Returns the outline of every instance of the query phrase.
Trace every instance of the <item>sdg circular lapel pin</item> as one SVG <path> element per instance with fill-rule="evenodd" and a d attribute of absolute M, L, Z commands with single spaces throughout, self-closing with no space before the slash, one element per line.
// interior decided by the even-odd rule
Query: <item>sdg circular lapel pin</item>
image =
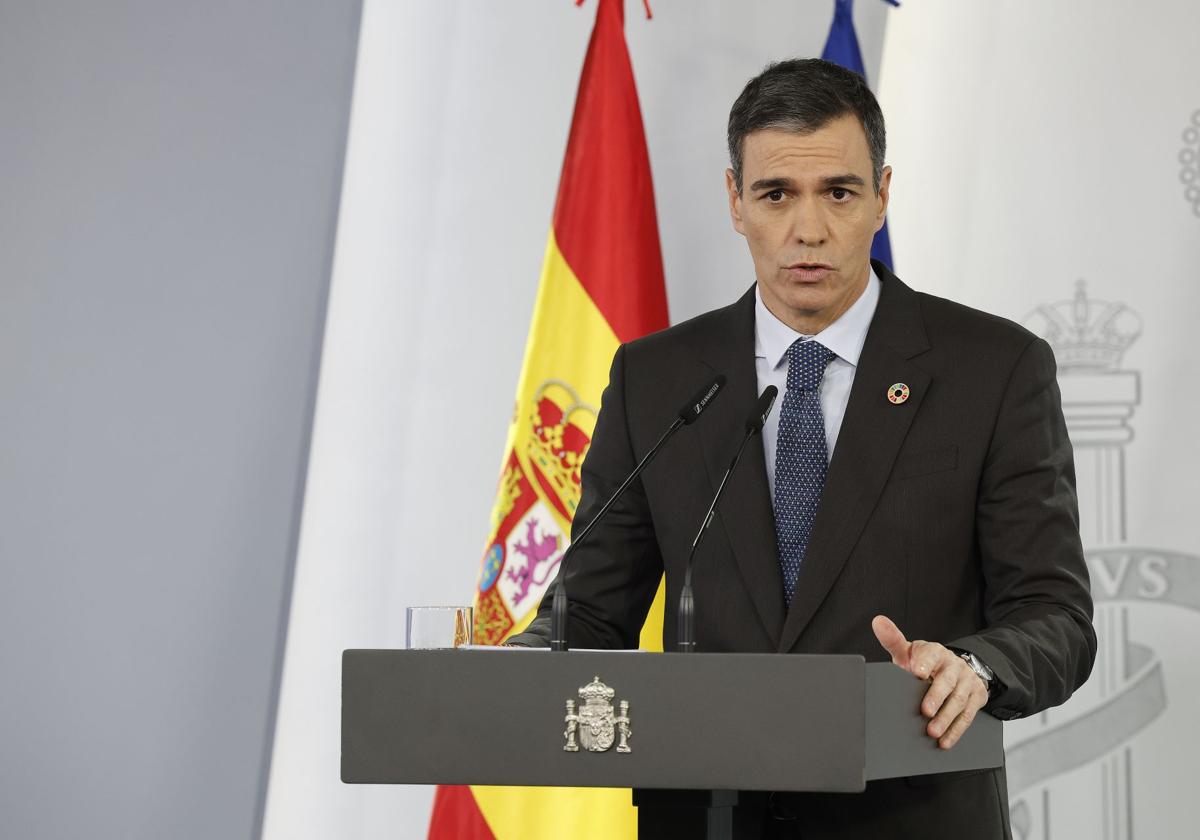
<path fill-rule="evenodd" d="M 910 395 L 910 390 L 908 385 L 902 383 L 896 383 L 890 386 L 887 391 L 887 398 L 893 404 L 899 405 L 907 401 Z"/>

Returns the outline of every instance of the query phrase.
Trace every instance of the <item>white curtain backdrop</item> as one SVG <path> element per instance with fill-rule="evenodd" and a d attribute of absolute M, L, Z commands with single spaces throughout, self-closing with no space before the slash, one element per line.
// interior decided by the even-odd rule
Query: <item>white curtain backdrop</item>
<path fill-rule="evenodd" d="M 594 1 L 579 9 L 567 0 L 506 3 L 370 0 L 365 5 L 324 354 L 264 833 L 269 840 L 424 838 L 432 795 L 429 788 L 346 786 L 339 782 L 340 650 L 349 647 L 400 647 L 405 605 L 469 602 L 475 584 L 582 61 L 595 13 Z M 731 301 L 754 279 L 743 242 L 729 227 L 723 188 L 725 120 L 741 85 L 772 59 L 820 53 L 832 16 L 833 0 L 728 3 L 717 0 L 652 0 L 653 22 L 630 0 L 625 21 L 653 167 L 671 315 L 675 322 Z M 860 0 L 856 18 L 869 76 L 877 77 L 887 6 L 880 0 Z"/>
<path fill-rule="evenodd" d="M 891 238 L 900 274 L 910 285 L 1015 319 L 1052 338 L 1077 464 L 1083 535 L 1097 601 L 1098 660 L 1092 679 L 1064 708 L 1006 727 L 1015 836 L 1021 840 L 1144 840 L 1196 836 L 1191 790 L 1200 731 L 1194 710 L 1200 697 L 1200 662 L 1193 642 L 1200 630 L 1200 549 L 1194 510 L 1200 488 L 1194 419 L 1200 411 L 1194 348 L 1200 289 L 1195 280 L 1200 254 L 1200 55 L 1200 7 L 1188 0 L 1150 2 L 926 0 L 907 3 L 889 18 L 880 95 L 889 124 L 889 158 L 894 167 Z"/>

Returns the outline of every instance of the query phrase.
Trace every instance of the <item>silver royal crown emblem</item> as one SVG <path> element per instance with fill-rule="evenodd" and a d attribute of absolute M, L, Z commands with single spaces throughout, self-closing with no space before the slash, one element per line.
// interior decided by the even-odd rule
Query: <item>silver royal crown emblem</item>
<path fill-rule="evenodd" d="M 628 701 L 621 701 L 619 705 L 620 713 L 615 715 L 613 704 L 614 690 L 595 677 L 592 681 L 578 690 L 580 704 L 577 712 L 576 701 L 570 699 L 566 701 L 565 729 L 564 734 L 566 741 L 563 750 L 576 753 L 582 747 L 589 752 L 603 752 L 608 750 L 617 742 L 616 753 L 631 753 L 628 742 L 632 734 Z"/>

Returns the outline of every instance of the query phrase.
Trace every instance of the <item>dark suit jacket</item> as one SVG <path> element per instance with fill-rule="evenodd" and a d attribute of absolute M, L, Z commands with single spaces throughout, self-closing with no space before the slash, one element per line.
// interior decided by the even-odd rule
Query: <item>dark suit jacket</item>
<path fill-rule="evenodd" d="M 912 290 L 876 262 L 883 289 L 861 355 L 792 604 L 785 607 L 762 444 L 753 441 L 734 475 L 694 567 L 698 650 L 860 654 L 870 662 L 889 659 L 870 629 L 873 615 L 889 615 L 910 639 L 927 639 L 973 652 L 992 668 L 1003 687 L 985 709 L 1001 719 L 1028 715 L 1063 702 L 1089 675 L 1096 649 L 1089 584 L 1079 536 L 1072 453 L 1060 405 L 1053 354 L 1046 342 L 1008 321 Z M 664 571 L 667 601 L 663 647 L 673 650 L 677 631 L 673 617 L 690 542 L 740 437 L 758 391 L 754 353 L 754 289 L 735 303 L 619 348 L 583 470 L 583 495 L 575 523 L 587 523 L 692 394 L 717 372 L 728 376 L 727 387 L 694 426 L 680 431 L 572 559 L 567 569 L 572 647 L 636 648 L 640 627 Z M 1000 837 L 1009 835 L 1004 772 L 1000 770 L 871 783 L 862 795 L 799 795 L 788 798 L 803 838 Z M 527 632 L 514 641 L 542 645 L 548 639 L 551 590 Z M 893 383 L 907 383 L 912 394 L 904 404 L 891 404 L 885 394 Z"/>

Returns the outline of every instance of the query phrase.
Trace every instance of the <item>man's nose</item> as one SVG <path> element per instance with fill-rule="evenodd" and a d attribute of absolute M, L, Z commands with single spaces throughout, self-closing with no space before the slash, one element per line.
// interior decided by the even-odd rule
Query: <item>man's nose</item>
<path fill-rule="evenodd" d="M 792 221 L 792 235 L 794 240 L 804 245 L 813 246 L 824 244 L 828 237 L 828 227 L 824 212 L 817 197 L 809 196 L 795 203 Z"/>

